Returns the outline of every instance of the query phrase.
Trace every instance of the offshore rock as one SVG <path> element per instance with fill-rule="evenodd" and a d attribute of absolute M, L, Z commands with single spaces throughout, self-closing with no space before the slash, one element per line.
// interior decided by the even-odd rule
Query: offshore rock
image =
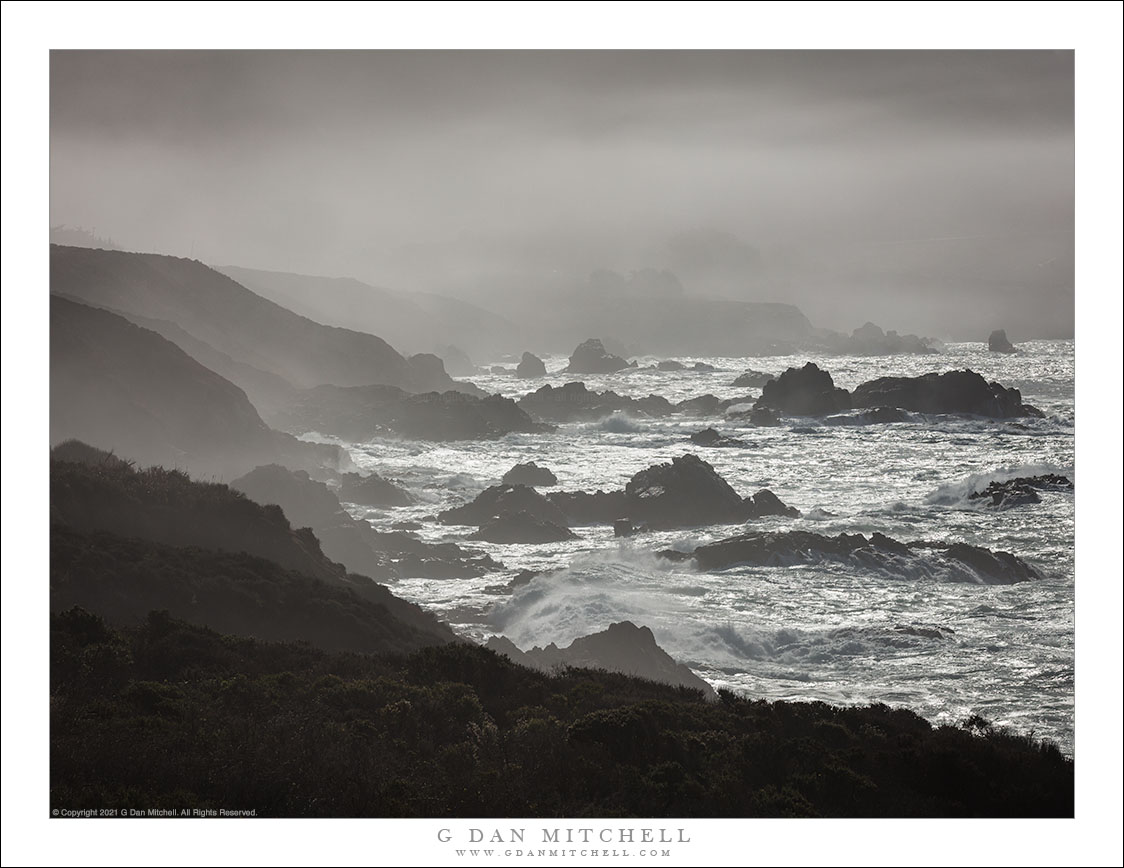
<path fill-rule="evenodd" d="M 367 506 L 388 507 L 409 506 L 415 503 L 414 497 L 408 492 L 376 473 L 372 473 L 365 477 L 355 473 L 347 473 L 342 476 L 338 496 L 341 501 Z"/>
<path fill-rule="evenodd" d="M 755 404 L 755 409 L 765 408 L 796 416 L 814 416 L 827 415 L 851 410 L 851 397 L 845 389 L 835 387 L 830 373 L 822 370 L 814 363 L 808 362 L 801 368 L 789 368 L 778 378 L 765 384 L 761 396 Z"/>
<path fill-rule="evenodd" d="M 447 524 L 484 526 L 497 518 L 513 516 L 523 512 L 540 521 L 568 527 L 569 523 L 565 514 L 547 498 L 529 486 L 501 484 L 489 487 L 468 504 L 446 510 L 438 514 L 437 519 L 440 523 Z"/>
<path fill-rule="evenodd" d="M 546 375 L 545 363 L 541 359 L 529 352 L 524 352 L 521 360 L 516 369 L 516 376 L 522 378 L 538 378 Z"/>
<path fill-rule="evenodd" d="M 763 388 L 767 382 L 775 378 L 772 374 L 757 371 L 752 369 L 746 371 L 737 377 L 730 385 L 734 387 L 745 388 Z"/>
<path fill-rule="evenodd" d="M 691 442 L 697 445 L 709 448 L 745 448 L 751 445 L 743 440 L 722 435 L 713 428 L 709 427 L 690 435 Z"/>
<path fill-rule="evenodd" d="M 973 492 L 968 496 L 970 500 L 990 500 L 985 506 L 996 509 L 1006 509 L 1017 506 L 1038 503 L 1042 500 L 1036 491 L 1041 490 L 1061 491 L 1074 489 L 1073 482 L 1063 475 L 1048 474 L 1032 477 L 1021 477 L 1000 482 L 992 481 L 985 490 Z"/>
<path fill-rule="evenodd" d="M 676 561 L 692 556 L 700 570 L 722 570 L 737 565 L 783 567 L 833 562 L 849 564 L 864 571 L 905 579 L 927 578 L 981 584 L 1010 584 L 1043 577 L 1035 568 L 1013 554 L 960 543 L 913 542 L 907 545 L 878 533 L 868 538 L 861 534 L 841 534 L 833 538 L 805 531 L 772 532 L 752 531 L 697 548 L 687 556 L 683 552 L 661 551 L 660 555 Z"/>
<path fill-rule="evenodd" d="M 525 511 L 512 514 L 505 514 L 486 523 L 468 539 L 476 539 L 494 543 L 549 543 L 575 539 L 576 535 L 566 527 L 538 518 Z"/>
<path fill-rule="evenodd" d="M 988 338 L 989 351 L 1009 354 L 1017 352 L 1017 348 L 1011 344 L 1006 335 L 1005 330 L 1001 329 L 997 329 L 992 332 Z"/>
<path fill-rule="evenodd" d="M 770 492 L 763 490 L 750 498 L 743 498 L 705 461 L 692 454 L 686 454 L 666 463 L 652 466 L 636 473 L 622 491 L 588 493 L 584 492 L 560 492 L 548 494 L 547 499 L 567 516 L 569 525 L 608 524 L 624 529 L 626 520 L 633 526 L 645 525 L 653 529 L 738 523 L 767 515 L 799 516 L 799 511 L 782 503 Z"/>
<path fill-rule="evenodd" d="M 595 338 L 587 340 L 578 346 L 570 357 L 566 373 L 597 374 L 611 373 L 631 367 L 630 363 L 621 357 L 613 355 L 607 352 L 601 340 Z"/>
<path fill-rule="evenodd" d="M 523 396 L 518 402 L 518 407 L 532 418 L 551 423 L 600 420 L 620 411 L 638 417 L 659 417 L 669 415 L 675 411 L 675 407 L 662 396 L 652 395 L 638 399 L 619 395 L 611 391 L 600 393 L 589 390 L 582 382 L 572 382 L 560 387 L 545 385 L 534 392 Z"/>
<path fill-rule="evenodd" d="M 1005 387 L 995 382 L 988 383 L 979 373 L 969 370 L 931 373 L 916 377 L 884 377 L 863 383 L 856 388 L 851 396 L 855 408 L 886 406 L 916 412 L 934 414 L 963 414 L 997 418 L 1030 417 L 1042 418 L 1044 414 L 1036 408 L 1023 404 L 1019 390 Z"/>
<path fill-rule="evenodd" d="M 469 439 L 494 439 L 513 432 L 537 433 L 552 429 L 533 420 L 510 399 L 497 394 L 481 398 L 456 391 L 409 394 L 394 387 L 377 385 L 357 387 L 323 385 L 301 392 L 293 402 L 271 418 L 274 423 L 288 431 L 298 434 L 314 432 L 333 435 L 352 442 L 369 440 L 373 436 L 389 433 L 411 438 L 441 441 Z"/>
<path fill-rule="evenodd" d="M 547 487 L 557 485 L 559 481 L 552 471 L 545 467 L 541 467 L 533 462 L 517 464 L 502 476 L 502 483 L 506 485 L 523 485 L 533 487 L 542 486 Z"/>
<path fill-rule="evenodd" d="M 717 696 L 712 687 L 686 666 L 677 662 L 658 646 L 650 629 L 627 621 L 610 625 L 605 631 L 576 639 L 564 649 L 552 643 L 544 648 L 535 647 L 525 653 L 504 636 L 494 636 L 488 640 L 486 647 L 522 665 L 545 671 L 566 667 L 594 668 L 623 673 L 663 683 L 682 686 L 701 691 L 708 700 L 716 700 Z"/>

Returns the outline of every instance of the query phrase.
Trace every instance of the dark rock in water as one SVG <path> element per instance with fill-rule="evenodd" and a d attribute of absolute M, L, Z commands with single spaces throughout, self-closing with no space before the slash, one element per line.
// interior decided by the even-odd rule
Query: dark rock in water
<path fill-rule="evenodd" d="M 493 439 L 512 432 L 537 433 L 552 429 L 534 421 L 510 399 L 497 394 L 481 398 L 454 391 L 411 395 L 393 387 L 382 386 L 348 387 L 322 385 L 301 393 L 293 403 L 273 417 L 275 424 L 293 433 L 317 432 L 334 435 L 349 441 L 365 441 L 380 433 L 391 433 L 405 437 L 430 440 Z"/>
<path fill-rule="evenodd" d="M 893 407 L 878 406 L 863 412 L 859 416 L 864 422 L 875 423 L 900 423 L 909 421 L 909 417 L 903 411 Z"/>
<path fill-rule="evenodd" d="M 445 371 L 452 376 L 469 376 L 476 372 L 476 367 L 466 353 L 458 347 L 452 345 L 439 348 L 436 355 L 442 360 Z"/>
<path fill-rule="evenodd" d="M 844 389 L 835 387 L 830 373 L 822 370 L 812 362 L 807 362 L 803 368 L 788 368 L 777 380 L 771 380 L 764 386 L 762 395 L 755 404 L 755 408 L 766 408 L 797 416 L 811 416 L 828 415 L 849 410 L 852 406 L 850 394 Z"/>
<path fill-rule="evenodd" d="M 800 511 L 783 503 L 774 493 L 767 489 L 762 489 L 752 496 L 755 516 L 774 516 L 797 517 L 801 515 Z"/>
<path fill-rule="evenodd" d="M 747 448 L 750 444 L 741 439 L 724 436 L 712 427 L 690 434 L 690 440 L 697 445 L 710 448 Z"/>
<path fill-rule="evenodd" d="M 548 495 L 549 502 L 559 508 L 569 519 L 568 524 L 617 524 L 618 520 L 628 520 L 635 526 L 643 524 L 653 528 L 685 527 L 719 523 L 737 523 L 761 516 L 774 514 L 799 515 L 798 511 L 783 504 L 767 491 L 744 500 L 707 462 L 690 453 L 668 463 L 652 466 L 635 474 L 622 491 L 589 493 L 583 492 L 559 492 Z"/>
<path fill-rule="evenodd" d="M 508 374 L 512 373 L 511 369 L 505 367 L 501 365 L 494 365 L 489 368 L 489 372 L 494 375 L 501 375 Z"/>
<path fill-rule="evenodd" d="M 691 370 L 698 372 L 715 372 L 718 368 L 708 363 L 700 362 L 696 362 L 691 366 Z"/>
<path fill-rule="evenodd" d="M 857 355 L 926 354 L 935 353 L 931 339 L 920 337 L 914 334 L 900 335 L 894 330 L 884 332 L 880 327 L 868 321 L 862 326 L 854 331 L 839 349 L 842 351 Z"/>
<path fill-rule="evenodd" d="M 859 385 L 852 394 L 853 405 L 859 408 L 883 406 L 930 414 L 962 414 L 1001 418 L 1030 416 L 1041 418 L 1044 414 L 1038 409 L 1022 403 L 1019 389 L 1007 388 L 995 382 L 989 383 L 979 374 L 970 370 L 926 374 L 918 377 L 883 377 Z"/>
<path fill-rule="evenodd" d="M 738 376 L 730 385 L 734 387 L 745 388 L 762 388 L 770 380 L 776 378 L 771 374 L 757 371 L 751 369 Z"/>
<path fill-rule="evenodd" d="M 261 504 L 277 504 L 296 525 L 310 527 L 319 539 L 325 555 L 345 565 L 350 571 L 387 581 L 403 576 L 417 576 L 439 578 L 459 578 L 480 575 L 502 567 L 480 551 L 461 548 L 453 543 L 429 544 L 403 533 L 382 533 L 374 531 L 366 522 L 354 520 L 341 506 L 338 499 L 326 485 L 309 478 L 308 473 L 291 471 L 277 465 L 259 467 L 231 483 L 232 487 Z"/>
<path fill-rule="evenodd" d="M 680 362 L 673 360 L 667 360 L 661 361 L 656 365 L 657 370 L 662 371 L 680 371 L 685 369 L 685 366 Z"/>
<path fill-rule="evenodd" d="M 691 454 L 672 459 L 670 463 L 652 466 L 635 474 L 625 487 L 625 493 L 633 509 L 632 517 L 645 520 L 654 526 L 667 527 L 737 522 L 744 519 L 746 513 L 742 498 L 708 463 Z"/>
<path fill-rule="evenodd" d="M 614 536 L 618 538 L 627 537 L 631 537 L 636 531 L 631 519 L 623 518 L 625 519 L 618 519 L 613 522 Z"/>
<path fill-rule="evenodd" d="M 566 373 L 597 374 L 611 373 L 633 366 L 623 358 L 611 354 L 607 352 L 601 340 L 595 338 L 587 340 L 578 346 L 570 357 Z"/>
<path fill-rule="evenodd" d="M 346 473 L 341 478 L 341 485 L 338 496 L 340 500 L 361 505 L 384 507 L 408 506 L 415 503 L 415 499 L 406 491 L 376 473 L 372 473 L 365 477 L 355 473 Z"/>
<path fill-rule="evenodd" d="M 532 487 L 541 486 L 553 486 L 559 483 L 554 473 L 547 468 L 538 466 L 535 462 L 529 462 L 516 465 L 502 477 L 502 483 L 506 485 L 523 485 Z"/>
<path fill-rule="evenodd" d="M 722 401 L 714 395 L 707 394 L 684 400 L 677 403 L 674 408 L 679 412 L 690 415 L 713 416 L 720 412 Z"/>
<path fill-rule="evenodd" d="M 529 352 L 524 352 L 521 360 L 516 369 L 516 376 L 523 378 L 538 378 L 546 375 L 546 370 L 544 362 L 539 358 Z"/>
<path fill-rule="evenodd" d="M 708 700 L 716 700 L 717 696 L 712 687 L 683 664 L 679 664 L 657 645 L 651 630 L 626 621 L 610 625 L 605 631 L 576 639 L 567 648 L 560 648 L 552 643 L 545 648 L 536 647 L 524 653 L 505 637 L 493 637 L 488 640 L 486 647 L 522 665 L 546 671 L 562 667 L 592 668 L 618 672 L 663 683 L 682 686 L 701 691 Z"/>
<path fill-rule="evenodd" d="M 562 511 L 569 519 L 569 524 L 587 525 L 592 524 L 614 524 L 617 520 L 630 514 L 630 504 L 623 490 L 608 492 L 599 490 L 593 493 L 581 491 L 575 492 L 552 492 L 547 495 L 548 500 Z"/>
<path fill-rule="evenodd" d="M 1009 584 L 1041 578 L 1041 574 L 1026 562 L 1009 553 L 964 544 L 917 542 L 907 545 L 875 532 L 869 539 L 861 534 L 841 534 L 833 538 L 805 531 L 771 532 L 753 531 L 697 548 L 691 554 L 700 570 L 720 570 L 741 564 L 773 567 L 838 562 L 852 565 L 862 570 L 908 579 L 922 577 L 981 584 Z M 682 552 L 660 552 L 661 556 L 681 561 L 684 556 Z"/>
<path fill-rule="evenodd" d="M 996 329 L 990 335 L 988 341 L 990 351 L 1010 354 L 1017 352 L 1017 348 L 1012 345 L 1008 339 L 1004 329 Z"/>
<path fill-rule="evenodd" d="M 910 418 L 906 412 L 893 407 L 875 407 L 859 413 L 832 416 L 825 419 L 825 424 L 844 426 L 854 425 L 885 424 L 909 422 Z"/>
<path fill-rule="evenodd" d="M 482 540 L 495 543 L 548 543 L 575 539 L 576 535 L 566 527 L 537 518 L 525 511 L 503 515 L 488 522 L 468 538 Z"/>
<path fill-rule="evenodd" d="M 437 518 L 440 523 L 483 526 L 496 518 L 516 515 L 524 511 L 537 520 L 566 527 L 570 525 L 565 514 L 549 500 L 530 487 L 522 485 L 496 485 L 484 490 L 469 504 L 446 510 L 438 514 Z"/>
<path fill-rule="evenodd" d="M 560 387 L 546 385 L 520 399 L 517 406 L 532 417 L 549 422 L 592 421 L 605 418 L 617 412 L 623 412 L 636 417 L 659 417 L 669 415 L 676 409 L 664 397 L 653 395 L 638 399 L 619 395 L 611 391 L 600 393 L 589 390 L 582 382 L 572 382 Z"/>
<path fill-rule="evenodd" d="M 969 493 L 969 500 L 990 499 L 986 506 L 998 509 L 1005 509 L 1021 505 L 1039 503 L 1041 499 L 1036 490 L 1072 490 L 1074 486 L 1071 480 L 1064 476 L 1055 474 L 1049 474 L 1032 477 L 1021 477 L 1000 482 L 992 481 L 985 490 Z"/>

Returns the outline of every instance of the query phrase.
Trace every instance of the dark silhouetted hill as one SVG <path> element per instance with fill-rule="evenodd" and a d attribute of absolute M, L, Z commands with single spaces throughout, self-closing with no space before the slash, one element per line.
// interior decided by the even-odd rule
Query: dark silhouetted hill
<path fill-rule="evenodd" d="M 74 437 L 147 464 L 160 464 L 188 469 L 197 474 L 235 475 L 264 462 L 278 461 L 298 468 L 339 467 L 350 460 L 338 447 L 309 444 L 268 427 L 240 388 L 207 368 L 172 343 L 109 312 L 54 296 L 50 299 L 50 435 L 52 444 Z"/>
<path fill-rule="evenodd" d="M 197 261 L 161 255 L 128 253 L 51 245 L 51 291 L 93 305 L 174 323 L 198 340 L 236 361 L 279 376 L 299 389 L 326 383 L 348 386 L 385 383 L 414 392 L 458 388 L 434 356 L 404 358 L 380 337 L 350 329 L 327 326 L 306 318 L 260 296 L 235 281 Z"/>
<path fill-rule="evenodd" d="M 72 440 L 53 449 L 50 466 L 50 512 L 52 543 L 67 553 L 73 549 L 77 573 L 51 573 L 70 588 L 58 601 L 60 606 L 81 605 L 91 608 L 95 599 L 106 601 L 106 617 L 142 616 L 150 609 L 169 609 L 190 620 L 241 634 L 314 640 L 309 635 L 269 633 L 263 625 L 240 628 L 214 618 L 201 620 L 179 606 L 187 597 L 174 587 L 178 551 L 182 556 L 182 571 L 200 605 L 222 609 L 227 603 L 260 593 L 274 605 L 284 596 L 279 589 L 262 589 L 261 583 L 275 581 L 321 599 L 341 601 L 353 596 L 380 607 L 412 630 L 438 641 L 452 641 L 452 631 L 418 606 L 398 598 L 367 576 L 351 573 L 325 556 L 316 535 L 308 528 L 294 529 L 280 506 L 262 506 L 224 484 L 197 482 L 181 472 L 160 467 L 138 469 L 130 462 Z M 313 591 L 292 577 L 297 574 L 341 592 Z M 302 620 L 318 631 L 313 611 L 286 613 L 285 618 Z M 144 570 L 159 565 L 161 572 L 152 587 L 143 587 Z M 97 588 L 86 587 L 96 579 Z"/>
<path fill-rule="evenodd" d="M 258 816 L 395 817 L 1073 817 L 1074 765 L 1051 744 L 1003 732 L 974 716 L 961 727 L 932 725 L 908 710 L 878 705 L 849 708 L 813 703 L 752 701 L 720 690 L 718 702 L 706 702 L 701 692 L 604 671 L 569 669 L 555 675 L 530 670 L 486 649 L 459 643 L 421 649 L 406 658 L 325 652 L 307 645 L 269 643 L 222 635 L 155 613 L 137 628 L 114 629 L 86 611 L 72 609 L 51 616 L 51 808 L 87 805 L 142 809 L 157 805 L 256 809 Z"/>

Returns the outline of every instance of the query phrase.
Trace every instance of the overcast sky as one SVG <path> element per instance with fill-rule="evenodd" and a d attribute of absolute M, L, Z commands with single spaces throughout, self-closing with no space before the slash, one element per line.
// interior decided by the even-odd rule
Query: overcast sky
<path fill-rule="evenodd" d="M 718 228 L 758 246 L 866 244 L 966 236 L 1041 237 L 1073 246 L 1073 52 L 822 51 L 420 52 L 55 52 L 51 56 L 51 221 L 93 230 L 127 248 L 197 256 L 205 261 L 384 280 L 380 271 L 401 246 L 481 238 L 516 247 L 546 238 L 603 251 L 638 251 L 686 228 Z M 644 265 L 623 253 L 605 265 Z"/>

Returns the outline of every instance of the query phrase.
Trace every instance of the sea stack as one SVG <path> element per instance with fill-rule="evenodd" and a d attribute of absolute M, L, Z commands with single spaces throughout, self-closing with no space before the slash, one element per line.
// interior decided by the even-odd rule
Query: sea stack
<path fill-rule="evenodd" d="M 991 333 L 988 340 L 989 350 L 992 352 L 1009 353 L 1008 354 L 1017 352 L 1017 349 L 1012 345 L 1008 339 L 1004 329 L 997 329 Z"/>

